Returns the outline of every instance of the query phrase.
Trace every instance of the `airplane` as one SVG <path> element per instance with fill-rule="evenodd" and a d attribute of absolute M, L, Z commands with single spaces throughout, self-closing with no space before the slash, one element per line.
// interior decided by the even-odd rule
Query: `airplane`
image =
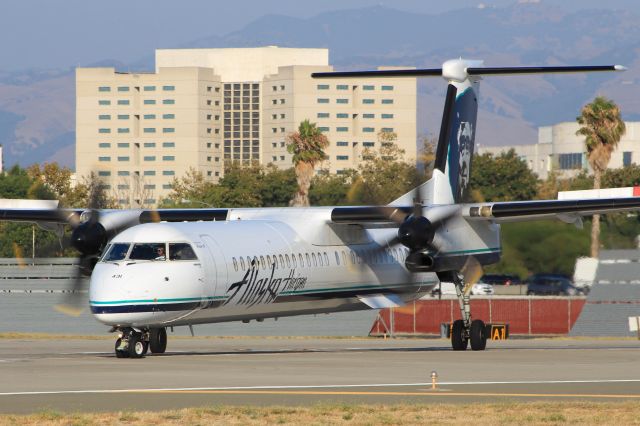
<path fill-rule="evenodd" d="M 72 244 L 80 253 L 78 275 L 70 295 L 76 295 L 83 277 L 89 277 L 89 306 L 94 317 L 117 334 L 114 351 L 118 358 L 141 358 L 147 353 L 165 353 L 167 345 L 167 328 L 231 321 L 262 321 L 267 318 L 401 306 L 431 292 L 441 281 L 454 282 L 461 315 L 451 326 L 450 335 L 452 350 L 485 350 L 487 339 L 486 323 L 470 314 L 470 288 L 482 273 L 482 266 L 498 262 L 501 256 L 500 223 L 556 218 L 579 226 L 582 216 L 640 209 L 640 197 L 624 198 L 466 203 L 474 149 L 480 80 L 485 76 L 551 73 L 622 71 L 623 66 L 483 67 L 483 61 L 458 59 L 445 61 L 441 68 L 313 73 L 312 78 L 420 77 L 441 75 L 448 83 L 432 179 L 385 206 L 331 206 L 325 207 L 158 209 L 121 210 L 29 208 L 0 210 L 0 220 L 35 222 L 49 228 L 66 224 L 72 227 Z"/>

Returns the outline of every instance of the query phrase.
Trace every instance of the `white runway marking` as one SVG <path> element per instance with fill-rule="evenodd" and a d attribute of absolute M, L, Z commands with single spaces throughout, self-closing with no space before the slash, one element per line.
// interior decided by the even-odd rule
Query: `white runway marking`
<path fill-rule="evenodd" d="M 200 387 L 178 388 L 144 388 L 122 389 L 96 390 L 72 390 L 48 391 L 4 392 L 0 392 L 0 396 L 41 395 L 69 394 L 132 393 L 152 392 L 209 391 L 265 390 L 277 389 L 282 390 L 311 389 L 342 388 L 390 387 L 431 386 L 431 382 L 425 382 L 423 383 L 350 384 L 314 385 L 291 385 L 259 386 L 223 387 Z M 438 382 L 438 386 L 447 385 L 484 385 L 507 384 L 564 384 L 599 383 L 640 383 L 640 379 L 598 379 L 594 380 L 559 380 L 537 381 L 470 381 L 448 382 Z"/>

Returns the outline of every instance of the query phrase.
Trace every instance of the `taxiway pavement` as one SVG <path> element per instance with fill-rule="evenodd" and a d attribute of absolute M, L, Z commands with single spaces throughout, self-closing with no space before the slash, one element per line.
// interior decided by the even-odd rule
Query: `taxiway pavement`
<path fill-rule="evenodd" d="M 0 413 L 27 413 L 47 409 L 70 411 L 154 410 L 226 404 L 239 405 L 293 405 L 323 402 L 387 403 L 412 402 L 492 402 L 506 400 L 558 399 L 608 401 L 640 400 L 640 341 L 628 339 L 522 339 L 488 343 L 487 350 L 482 352 L 452 352 L 448 341 L 440 339 L 217 338 L 174 339 L 170 336 L 167 354 L 150 355 L 142 359 L 115 359 L 112 340 L 90 340 L 0 339 Z M 431 371 L 436 371 L 438 376 L 437 390 L 431 390 Z"/>

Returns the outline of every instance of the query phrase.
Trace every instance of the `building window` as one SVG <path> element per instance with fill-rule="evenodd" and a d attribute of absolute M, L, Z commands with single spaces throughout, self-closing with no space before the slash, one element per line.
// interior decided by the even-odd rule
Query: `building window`
<path fill-rule="evenodd" d="M 129 92 L 130 88 L 127 86 L 121 86 L 117 88 L 118 92 Z"/>
<path fill-rule="evenodd" d="M 117 172 L 118 176 L 130 176 L 130 172 L 128 171 L 119 171 Z"/>
<path fill-rule="evenodd" d="M 146 114 L 142 117 L 145 119 L 155 119 L 156 117 L 156 115 L 154 114 Z"/>
<path fill-rule="evenodd" d="M 393 104 L 394 102 L 394 100 L 392 99 L 382 99 L 381 103 L 384 104 Z"/>
<path fill-rule="evenodd" d="M 166 91 L 173 91 L 175 90 L 175 86 L 171 85 L 165 85 L 164 87 L 163 85 L 163 90 Z"/>
<path fill-rule="evenodd" d="M 375 86 L 371 85 L 363 85 L 363 90 L 370 91 L 374 90 L 375 88 Z"/>
<path fill-rule="evenodd" d="M 163 156 L 162 159 L 164 161 L 175 161 L 175 156 Z"/>
<path fill-rule="evenodd" d="M 156 87 L 154 86 L 144 86 L 143 89 L 145 91 L 155 91 L 156 89 Z"/>
<path fill-rule="evenodd" d="M 124 162 L 128 162 L 130 158 L 128 157 L 130 156 L 118 156 L 117 159 L 117 161 Z"/>
<path fill-rule="evenodd" d="M 109 171 L 99 171 L 98 174 L 98 176 L 102 177 L 106 177 L 111 176 L 111 172 Z"/>
<path fill-rule="evenodd" d="M 375 132 L 375 128 L 371 127 L 364 127 L 362 130 L 367 133 Z"/>
<path fill-rule="evenodd" d="M 348 132 L 349 130 L 349 128 L 347 127 L 337 127 L 336 130 L 338 132 Z"/>
<path fill-rule="evenodd" d="M 118 143 L 117 146 L 119 148 L 129 148 L 130 146 L 130 144 L 128 143 Z"/>
<path fill-rule="evenodd" d="M 329 103 L 329 99 L 327 98 L 318 98 L 317 101 L 318 104 L 327 104 Z"/>
<path fill-rule="evenodd" d="M 171 105 L 175 104 L 175 100 L 173 99 L 165 99 L 161 102 L 166 105 Z"/>
<path fill-rule="evenodd" d="M 394 132 L 394 128 L 389 128 L 385 127 L 380 129 L 382 130 L 380 131 L 390 133 Z"/>
<path fill-rule="evenodd" d="M 626 167 L 631 165 L 632 163 L 632 152 L 623 152 L 623 166 Z"/>
<path fill-rule="evenodd" d="M 336 86 L 337 90 L 348 90 L 349 88 L 349 86 L 344 84 L 340 84 Z"/>
<path fill-rule="evenodd" d="M 374 147 L 375 145 L 375 143 L 373 142 L 363 142 L 363 146 L 366 147 Z"/>
<path fill-rule="evenodd" d="M 118 100 L 117 103 L 119 105 L 129 105 L 130 103 L 130 101 L 128 100 Z"/>
<path fill-rule="evenodd" d="M 98 131 L 98 133 L 102 134 L 106 134 L 111 133 L 111 129 L 107 128 L 99 128 Z"/>
<path fill-rule="evenodd" d="M 156 100 L 152 99 L 146 99 L 143 101 L 144 105 L 154 105 L 156 104 Z"/>
<path fill-rule="evenodd" d="M 131 117 L 127 114 L 121 114 L 116 117 L 120 120 L 126 120 L 130 118 Z"/>
<path fill-rule="evenodd" d="M 381 113 L 381 118 L 384 119 L 392 119 L 394 118 L 394 114 L 387 114 L 383 113 L 382 115 Z"/>
<path fill-rule="evenodd" d="M 100 120 L 109 120 L 111 119 L 111 115 L 105 114 L 107 115 L 99 115 L 98 118 Z"/>
<path fill-rule="evenodd" d="M 154 176 L 156 175 L 156 171 L 152 170 L 147 170 L 143 172 L 143 175 L 146 176 Z"/>
<path fill-rule="evenodd" d="M 156 185 L 154 184 L 145 184 L 143 189 L 154 190 L 156 189 Z"/>
<path fill-rule="evenodd" d="M 175 132 L 175 128 L 163 128 L 163 133 L 173 133 Z"/>
<path fill-rule="evenodd" d="M 175 143 L 173 142 L 163 142 L 163 145 L 162 143 L 163 148 L 173 148 L 175 147 Z"/>
<path fill-rule="evenodd" d="M 98 104 L 102 106 L 111 105 L 111 101 L 109 100 L 100 100 L 99 99 Z"/>
<path fill-rule="evenodd" d="M 143 146 L 146 148 L 154 148 L 156 147 L 156 143 L 154 142 L 145 142 Z"/>
<path fill-rule="evenodd" d="M 111 157 L 109 156 L 100 156 L 99 158 L 98 156 L 98 161 L 103 162 L 107 162 L 111 161 Z"/>
<path fill-rule="evenodd" d="M 329 118 L 330 116 L 330 114 L 328 113 L 317 113 L 317 118 Z"/>
<path fill-rule="evenodd" d="M 340 98 L 341 99 L 336 99 L 336 103 L 339 104 L 348 104 L 348 99 Z"/>
<path fill-rule="evenodd" d="M 120 184 L 116 187 L 120 190 L 128 190 L 130 188 L 128 184 Z"/>
<path fill-rule="evenodd" d="M 175 171 L 169 170 L 164 170 L 163 173 L 164 176 L 173 176 L 175 175 Z"/>
<path fill-rule="evenodd" d="M 118 128 L 118 133 L 129 133 L 129 128 Z"/>
<path fill-rule="evenodd" d="M 163 119 L 175 119 L 175 114 L 163 114 Z"/>
<path fill-rule="evenodd" d="M 330 130 L 330 128 L 328 127 L 318 127 L 318 130 L 321 132 L 329 132 Z"/>
<path fill-rule="evenodd" d="M 168 190 L 172 189 L 172 185 L 170 184 L 163 184 L 162 187 L 164 189 L 170 189 Z"/>
<path fill-rule="evenodd" d="M 99 143 L 99 148 L 109 148 L 111 147 L 111 143 Z"/>
<path fill-rule="evenodd" d="M 390 85 L 384 85 L 380 88 L 384 91 L 392 91 L 394 88 L 394 86 Z"/>
<path fill-rule="evenodd" d="M 338 158 L 336 159 L 341 161 L 345 160 L 348 160 L 349 158 L 349 156 L 347 155 L 339 155 L 335 158 Z"/>
<path fill-rule="evenodd" d="M 338 146 L 345 147 L 349 145 L 349 143 L 345 141 L 339 141 L 335 144 Z"/>
<path fill-rule="evenodd" d="M 143 131 L 145 133 L 155 133 L 156 131 L 156 129 L 154 128 L 144 128 Z"/>
<path fill-rule="evenodd" d="M 559 167 L 561 170 L 582 169 L 582 153 L 569 153 L 567 154 L 559 154 Z"/>
<path fill-rule="evenodd" d="M 374 104 L 374 99 L 363 99 L 362 103 L 365 104 Z"/>
<path fill-rule="evenodd" d="M 363 114 L 363 118 L 367 119 L 371 119 L 375 118 L 375 114 L 367 113 L 365 114 Z"/>
<path fill-rule="evenodd" d="M 100 86 L 98 89 L 99 92 L 110 92 L 111 90 L 112 89 L 108 86 Z"/>
<path fill-rule="evenodd" d="M 327 84 L 318 84 L 317 87 L 318 90 L 327 90 L 329 89 L 329 85 Z"/>
<path fill-rule="evenodd" d="M 337 116 L 335 117 L 340 118 L 349 118 L 349 114 L 347 113 L 339 113 L 335 115 Z"/>
<path fill-rule="evenodd" d="M 156 157 L 154 156 L 144 156 L 143 159 L 145 161 L 155 161 L 156 159 Z"/>

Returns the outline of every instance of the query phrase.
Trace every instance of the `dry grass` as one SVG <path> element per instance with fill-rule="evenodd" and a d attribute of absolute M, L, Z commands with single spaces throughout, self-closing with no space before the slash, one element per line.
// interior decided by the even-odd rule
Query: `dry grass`
<path fill-rule="evenodd" d="M 195 408 L 158 412 L 77 413 L 70 414 L 48 411 L 26 416 L 12 415 L 0 416 L 0 425 L 145 425 L 149 424 L 188 425 L 270 425 L 274 424 L 293 425 L 303 424 L 308 425 L 386 425 L 461 424 L 488 425 L 503 424 L 507 425 L 540 424 L 548 425 L 565 424 L 599 424 L 640 425 L 640 405 L 636 402 L 613 403 L 571 402 L 506 403 L 456 405 L 452 404 L 377 405 L 322 404 L 309 407 L 237 407 L 225 406 L 205 408 Z"/>

